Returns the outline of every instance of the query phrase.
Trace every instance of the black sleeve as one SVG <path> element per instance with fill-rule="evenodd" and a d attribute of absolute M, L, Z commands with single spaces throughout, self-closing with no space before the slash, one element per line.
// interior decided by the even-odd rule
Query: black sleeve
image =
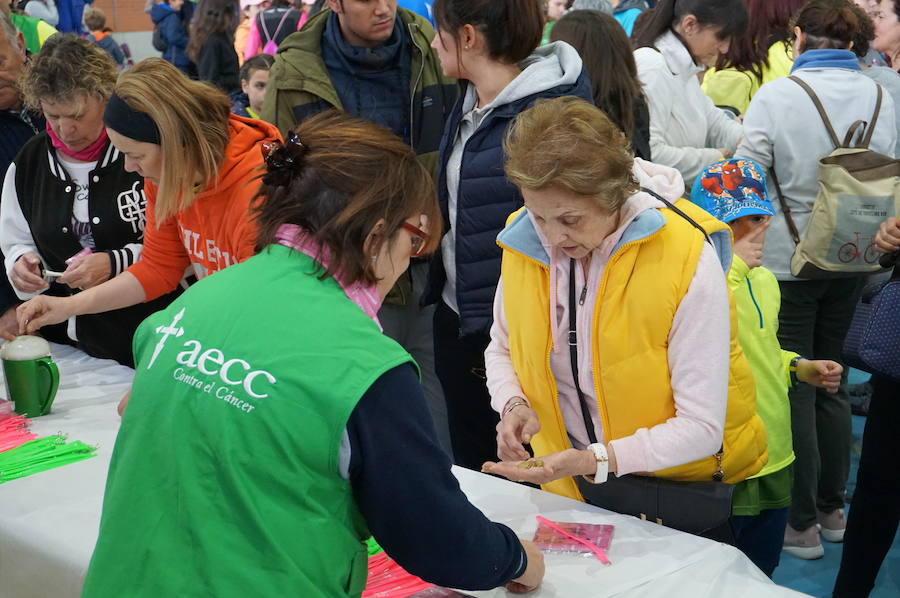
<path fill-rule="evenodd" d="M 218 48 L 216 44 L 207 43 L 200 49 L 197 64 L 198 77 L 201 81 L 205 81 L 215 83 L 218 76 L 218 65 L 219 55 Z"/>
<path fill-rule="evenodd" d="M 0 273 L 0 317 L 11 307 L 15 306 L 20 303 L 20 302 L 13 289 L 5 272 Z M 2 253 L 0 253 L 0 260 L 3 259 Z"/>
<path fill-rule="evenodd" d="M 502 524 L 492 522 L 466 499 L 450 469 L 451 463 L 437 443 L 435 430 L 416 373 L 409 363 L 385 372 L 365 393 L 351 415 L 347 427 L 351 452 L 350 479 L 357 503 L 374 537 L 390 556 L 409 572 L 437 585 L 474 590 L 499 587 L 524 573 L 527 563 L 524 551 L 514 532 Z"/>

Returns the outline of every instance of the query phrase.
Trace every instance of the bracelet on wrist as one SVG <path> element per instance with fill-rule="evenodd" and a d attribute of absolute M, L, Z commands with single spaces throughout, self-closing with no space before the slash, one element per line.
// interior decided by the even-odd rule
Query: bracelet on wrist
<path fill-rule="evenodd" d="M 504 410 L 501 416 L 501 419 L 507 415 L 517 407 L 522 406 L 528 406 L 528 403 L 521 401 L 515 401 L 507 406 Z"/>

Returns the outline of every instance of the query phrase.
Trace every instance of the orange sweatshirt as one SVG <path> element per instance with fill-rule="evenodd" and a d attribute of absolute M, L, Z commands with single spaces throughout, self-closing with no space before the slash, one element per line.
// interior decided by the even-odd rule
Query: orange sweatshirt
<path fill-rule="evenodd" d="M 183 277 L 188 266 L 192 266 L 199 279 L 252 256 L 257 238 L 257 227 L 249 211 L 259 187 L 259 180 L 254 180 L 264 162 L 260 146 L 265 142 L 281 138 L 277 128 L 260 120 L 253 120 L 231 115 L 229 124 L 230 136 L 216 186 L 211 185 L 199 193 L 191 206 L 157 226 L 155 219 L 155 203 L 158 187 L 145 179 L 145 192 L 147 197 L 144 247 L 139 261 L 128 269 L 142 284 L 148 301 L 175 289 Z"/>

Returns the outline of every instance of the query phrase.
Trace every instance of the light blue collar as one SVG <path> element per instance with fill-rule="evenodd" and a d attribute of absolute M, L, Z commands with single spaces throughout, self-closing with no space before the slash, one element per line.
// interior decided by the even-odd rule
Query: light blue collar
<path fill-rule="evenodd" d="M 527 209 L 523 209 L 508 226 L 504 228 L 498 236 L 497 240 L 500 245 L 534 260 L 550 269 L 550 258 L 528 214 Z M 610 254 L 612 256 L 625 245 L 652 236 L 665 226 L 666 219 L 659 209 L 648 209 L 637 215 L 627 227 L 622 236 Z M 729 230 L 719 230 L 709 235 L 724 273 L 730 270 L 733 253 L 731 234 Z"/>
<path fill-rule="evenodd" d="M 526 256 L 550 268 L 550 258 L 544 247 L 531 219 L 528 215 L 527 209 L 523 209 L 509 225 L 501 231 L 497 240 L 501 245 Z M 665 218 L 657 209 L 649 209 L 637 215 L 627 227 L 610 255 L 615 254 L 620 248 L 626 244 L 646 238 L 656 233 L 665 225 Z"/>

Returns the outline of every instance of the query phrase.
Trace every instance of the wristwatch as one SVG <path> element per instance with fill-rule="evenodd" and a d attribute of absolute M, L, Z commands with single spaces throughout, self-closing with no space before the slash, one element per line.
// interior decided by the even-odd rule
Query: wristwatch
<path fill-rule="evenodd" d="M 798 363 L 803 358 L 798 355 L 791 360 L 789 364 L 789 370 L 791 385 L 796 386 L 799 382 L 797 374 L 798 370 Z"/>
<path fill-rule="evenodd" d="M 594 484 L 599 484 L 607 481 L 609 472 L 609 461 L 608 452 L 606 446 L 600 443 L 589 444 L 587 448 L 593 452 L 596 460 L 597 466 L 596 473 L 592 476 L 584 476 L 587 481 Z"/>

